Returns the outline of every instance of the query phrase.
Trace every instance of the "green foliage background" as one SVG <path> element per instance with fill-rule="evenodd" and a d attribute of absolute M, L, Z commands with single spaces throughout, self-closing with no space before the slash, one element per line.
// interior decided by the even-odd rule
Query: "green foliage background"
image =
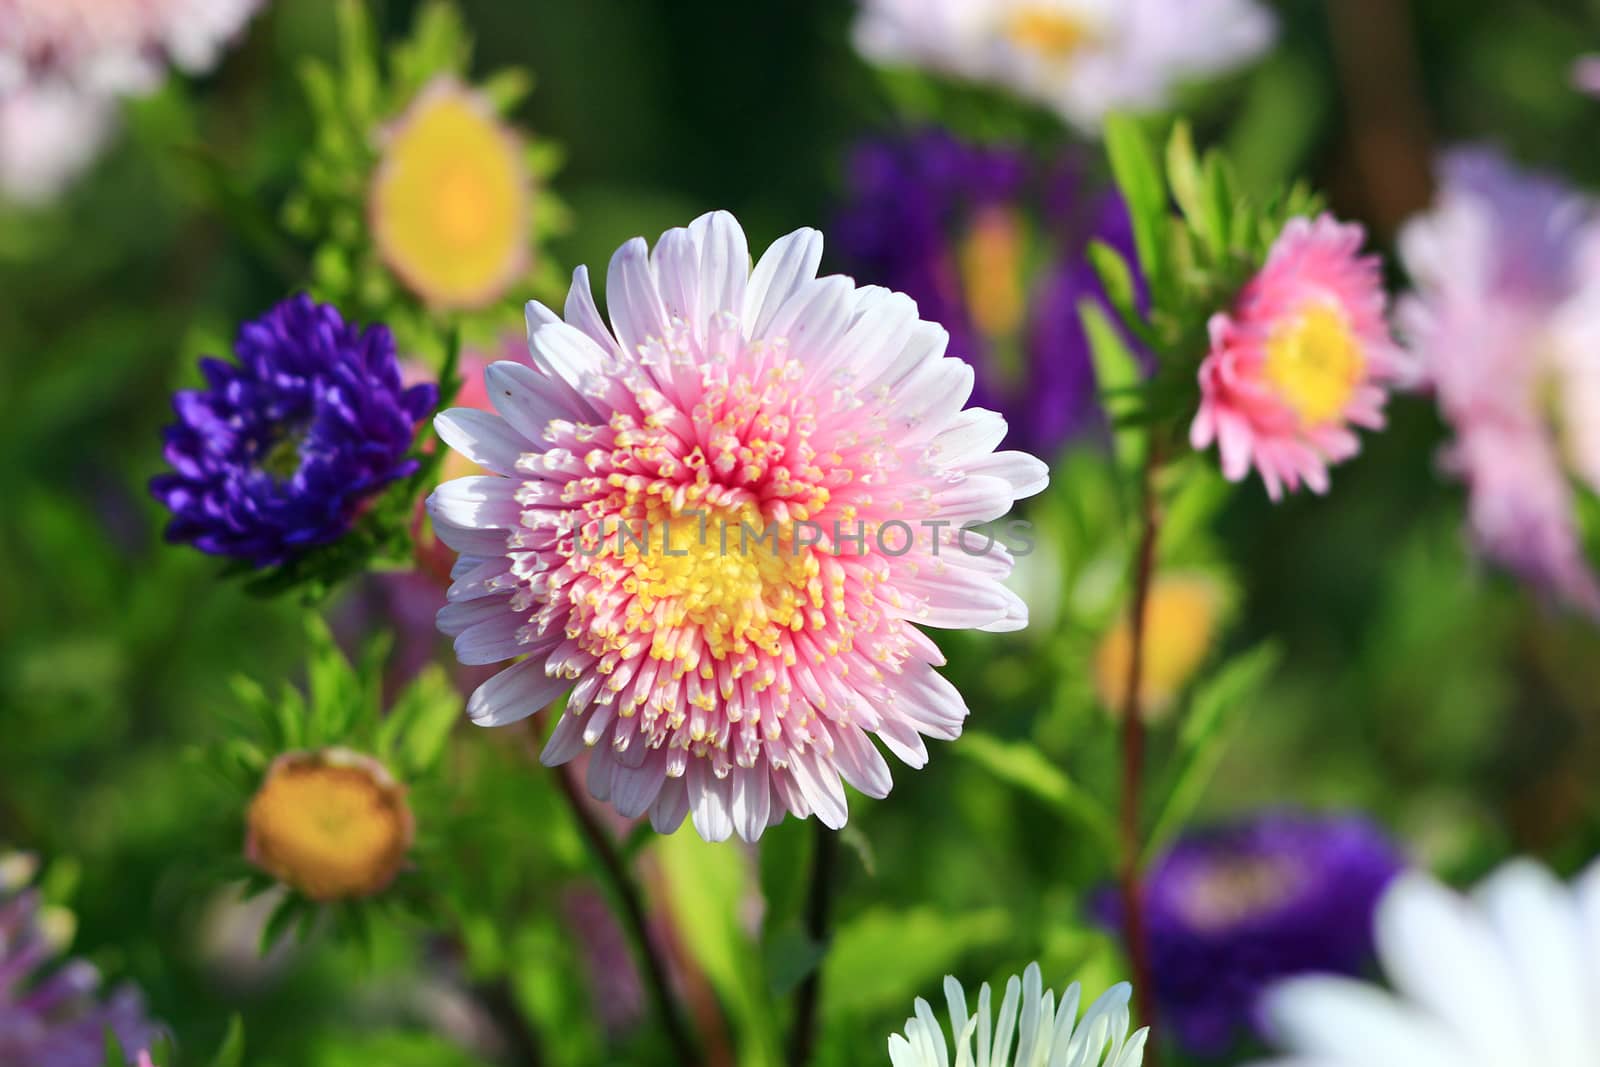
<path fill-rule="evenodd" d="M 269 688 L 300 677 L 307 650 L 298 606 L 249 596 L 208 558 L 160 542 L 161 515 L 146 493 L 172 388 L 196 382 L 195 357 L 226 349 L 233 326 L 304 282 L 308 253 L 269 213 L 289 192 L 312 129 L 296 70 L 335 49 L 331 4 L 278 0 L 215 75 L 132 104 L 120 144 L 68 199 L 44 214 L 0 213 L 0 838 L 51 858 L 50 890 L 79 913 L 78 951 L 140 984 L 193 1063 L 218 1046 L 232 1014 L 243 1016 L 250 1065 L 294 1067 L 479 1063 L 425 1026 L 406 991 L 450 973 L 471 989 L 503 982 L 538 1028 L 548 1064 L 669 1063 L 665 1046 L 649 1026 L 609 1039 L 595 1021 L 561 894 L 591 881 L 585 846 L 520 739 L 457 731 L 447 781 L 418 822 L 448 837 L 429 850 L 425 873 L 437 898 L 425 918 L 386 917 L 360 942 L 318 929 L 253 985 L 220 982 L 201 945 L 222 859 L 243 841 L 236 810 L 220 804 L 200 754 L 237 736 L 240 674 Z M 1157 754 L 1197 768 L 1183 795 L 1207 818 L 1279 804 L 1363 809 L 1394 830 L 1420 862 L 1465 878 L 1514 850 L 1542 854 L 1566 870 L 1600 851 L 1600 647 L 1592 628 L 1549 611 L 1469 559 L 1460 530 L 1463 499 L 1432 467 L 1441 431 L 1426 397 L 1405 397 L 1324 499 L 1302 495 L 1276 508 L 1251 484 L 1171 555 L 1225 566 L 1237 581 L 1235 623 L 1180 724 L 1156 737 Z M 1114 862 L 1098 820 L 1114 788 L 1114 741 L 1086 681 L 1094 632 L 1118 601 L 1095 583 L 1126 563 L 1114 492 L 1097 458 L 1075 455 L 1057 465 L 1053 487 L 1028 513 L 1060 546 L 1061 619 L 1014 636 L 952 635 L 950 674 L 972 705 L 971 737 L 935 748 L 927 771 L 898 770 L 889 800 L 851 805 L 833 941 L 823 957 L 822 1064 L 881 1062 L 885 1037 L 948 970 L 976 982 L 1041 959 L 1047 975 L 1103 986 L 1126 972 L 1113 944 L 1087 921 L 1085 903 Z M 553 264 L 600 266 L 627 236 L 655 234 L 713 206 L 734 210 L 757 247 L 801 224 L 826 227 L 850 140 L 897 123 L 887 88 L 849 51 L 845 3 L 467 2 L 459 5 L 479 42 L 478 71 L 525 64 L 538 77 L 517 118 L 566 151 L 556 186 L 573 223 L 548 249 Z M 1196 140 L 1226 146 L 1252 191 L 1300 174 L 1388 242 L 1400 217 L 1426 203 L 1428 158 L 1438 145 L 1487 139 L 1594 187 L 1600 183 L 1600 107 L 1565 84 L 1575 51 L 1600 40 L 1600 15 L 1591 3 L 1288 0 L 1282 46 L 1259 68 L 1194 100 Z M 709 1045 L 748 1064 L 778 1063 L 793 986 L 819 956 L 799 924 L 811 825 L 787 822 L 752 852 L 693 839 L 641 840 L 661 916 L 671 916 L 721 1008 Z M 373 5 L 385 37 L 410 25 L 411 4 Z"/>

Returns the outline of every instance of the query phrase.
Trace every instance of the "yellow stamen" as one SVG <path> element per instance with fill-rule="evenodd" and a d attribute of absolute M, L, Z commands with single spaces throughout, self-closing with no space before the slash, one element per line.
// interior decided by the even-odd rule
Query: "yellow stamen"
<path fill-rule="evenodd" d="M 1215 866 L 1192 877 L 1179 904 L 1192 926 L 1203 931 L 1220 931 L 1278 906 L 1295 891 L 1303 876 L 1298 867 L 1282 857 L 1254 857 L 1241 856 L 1218 862 Z"/>
<path fill-rule="evenodd" d="M 1276 330 L 1266 344 L 1265 375 L 1283 401 L 1292 408 L 1306 427 L 1318 426 L 1339 419 L 1365 375 L 1365 361 L 1359 341 L 1354 336 L 1342 311 L 1332 303 L 1316 303 Z"/>
<path fill-rule="evenodd" d="M 1031 51 L 1052 62 L 1060 63 L 1069 59 L 1089 42 L 1093 35 L 1092 28 L 1082 19 L 1048 5 L 1036 5 L 1020 9 L 1007 18 L 1003 31 L 1005 36 L 1018 47 Z"/>

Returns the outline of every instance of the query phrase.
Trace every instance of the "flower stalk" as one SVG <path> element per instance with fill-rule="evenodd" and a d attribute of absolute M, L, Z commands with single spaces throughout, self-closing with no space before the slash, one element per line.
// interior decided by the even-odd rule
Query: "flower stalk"
<path fill-rule="evenodd" d="M 1153 482 L 1160 455 L 1152 444 L 1142 469 L 1140 493 L 1141 532 L 1135 564 L 1133 597 L 1130 609 L 1131 650 L 1121 718 L 1123 759 L 1120 823 L 1121 855 L 1119 880 L 1126 950 L 1132 965 L 1139 1020 L 1156 1035 L 1157 1012 L 1148 940 L 1145 928 L 1141 863 L 1142 847 L 1141 798 L 1145 763 L 1146 738 L 1142 707 L 1146 617 L 1160 527 L 1160 515 Z M 1158 1041 L 1151 1040 L 1145 1062 L 1154 1067 L 1159 1059 Z"/>
<path fill-rule="evenodd" d="M 826 945 L 830 920 L 838 850 L 837 834 L 819 822 L 816 826 L 812 859 L 812 872 L 806 911 L 807 934 L 815 945 L 822 947 Z M 789 1048 L 789 1064 L 793 1067 L 804 1067 L 810 1061 L 815 1045 L 822 980 L 822 962 L 820 957 L 797 992 L 796 1013 Z"/>
<path fill-rule="evenodd" d="M 692 1065 L 700 1062 L 696 1044 L 685 1022 L 672 989 L 666 965 L 651 935 L 641 892 L 608 833 L 599 823 L 565 770 L 555 767 L 552 775 L 581 833 L 600 866 L 616 900 L 625 926 L 634 941 L 655 1010 L 673 1048 L 676 1063 Z"/>

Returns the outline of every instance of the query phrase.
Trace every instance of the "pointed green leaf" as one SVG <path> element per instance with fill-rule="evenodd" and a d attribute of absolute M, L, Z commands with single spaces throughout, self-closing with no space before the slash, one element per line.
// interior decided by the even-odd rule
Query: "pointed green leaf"
<path fill-rule="evenodd" d="M 1166 271 L 1164 251 L 1164 237 L 1169 217 L 1168 194 L 1149 139 L 1137 122 L 1125 116 L 1111 116 L 1104 125 L 1105 141 L 1114 177 L 1122 194 L 1131 218 L 1141 268 L 1153 291 L 1163 290 Z"/>
<path fill-rule="evenodd" d="M 433 768 L 444 751 L 451 733 L 463 717 L 464 703 L 445 670 L 435 663 L 427 668 L 407 690 L 406 698 L 409 705 L 406 728 L 398 740 L 398 762 L 411 777 Z"/>
<path fill-rule="evenodd" d="M 258 954 L 264 958 L 288 933 L 306 909 L 294 894 L 285 892 L 274 908 L 263 928 L 258 946 Z"/>
<path fill-rule="evenodd" d="M 480 84 L 479 89 L 500 114 L 508 114 L 521 104 L 533 90 L 533 78 L 530 72 L 522 68 L 506 68 L 493 73 Z"/>
<path fill-rule="evenodd" d="M 212 1059 L 210 1067 L 241 1067 L 243 1062 L 244 1044 L 244 1031 L 241 1018 L 236 1014 L 230 1017 L 225 1037 L 217 1053 Z"/>
<path fill-rule="evenodd" d="M 344 108 L 355 117 L 359 126 L 366 127 L 382 118 L 379 109 L 379 92 L 380 80 L 375 43 L 375 31 L 365 4 L 357 0 L 341 0 L 336 9 L 341 65 L 343 75 L 342 102 Z"/>
<path fill-rule="evenodd" d="M 1167 143 L 1166 161 L 1167 177 L 1173 197 L 1184 215 L 1193 225 L 1203 212 L 1201 168 L 1193 146 L 1192 135 L 1188 124 L 1181 121 L 1175 124 Z"/>
<path fill-rule="evenodd" d="M 1109 301 L 1129 330 L 1142 329 L 1144 324 L 1137 305 L 1137 290 L 1131 268 L 1119 251 L 1102 241 L 1097 239 L 1090 242 L 1087 250 L 1089 259 L 1094 268 Z"/>
<path fill-rule="evenodd" d="M 1111 321 L 1103 306 L 1096 299 L 1086 298 L 1079 303 L 1079 314 L 1090 345 L 1090 351 L 1102 404 L 1111 420 L 1113 428 L 1113 449 L 1119 470 L 1128 472 L 1137 469 L 1143 454 L 1145 435 L 1127 420 L 1139 414 L 1143 380 L 1143 372 L 1133 351 L 1122 334 Z"/>
<path fill-rule="evenodd" d="M 1270 676 L 1280 657 L 1280 649 L 1272 642 L 1264 642 L 1228 661 L 1197 689 L 1179 739 L 1179 749 L 1173 783 L 1149 837 L 1144 855 L 1148 862 L 1180 830 L 1194 812 L 1222 757 L 1233 732 L 1243 721 L 1254 698 Z"/>

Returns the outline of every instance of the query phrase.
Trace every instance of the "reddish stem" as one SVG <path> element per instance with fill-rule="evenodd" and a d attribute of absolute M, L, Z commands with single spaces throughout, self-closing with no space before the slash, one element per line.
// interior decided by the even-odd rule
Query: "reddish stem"
<path fill-rule="evenodd" d="M 1159 459 L 1153 447 L 1144 466 L 1141 482 L 1141 534 L 1138 550 L 1130 621 L 1132 646 L 1122 712 L 1123 763 L 1120 832 L 1122 853 L 1119 876 L 1126 947 L 1133 968 L 1134 988 L 1139 1018 L 1152 1032 L 1145 1056 L 1146 1067 L 1158 1067 L 1159 1051 L 1156 999 L 1145 920 L 1141 871 L 1142 837 L 1140 807 L 1145 759 L 1145 739 L 1142 691 L 1146 610 L 1153 575 L 1160 522 L 1153 482 Z"/>

